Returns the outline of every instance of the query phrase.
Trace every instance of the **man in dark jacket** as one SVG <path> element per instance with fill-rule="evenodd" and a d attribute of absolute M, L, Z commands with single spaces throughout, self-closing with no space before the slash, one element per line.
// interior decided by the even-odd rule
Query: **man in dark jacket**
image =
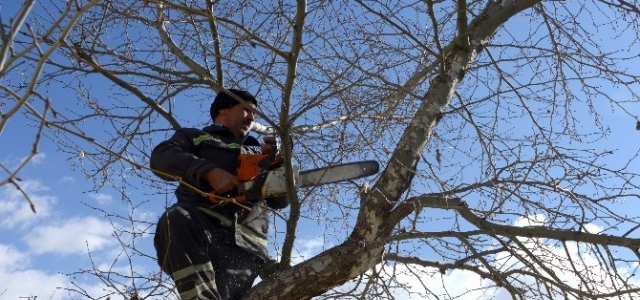
<path fill-rule="evenodd" d="M 154 242 L 160 267 L 172 277 L 180 294 L 181 299 L 220 299 L 231 300 L 240 299 L 251 287 L 262 265 L 270 259 L 267 251 L 268 211 L 273 208 L 280 209 L 288 205 L 285 198 L 264 199 L 242 202 L 250 211 L 232 203 L 213 203 L 186 185 L 181 183 L 176 190 L 177 203 L 169 208 L 158 221 Z M 214 124 L 201 129 L 185 128 L 176 131 L 171 138 L 159 144 L 151 153 L 151 169 L 179 177 L 187 184 L 207 193 L 213 192 L 217 195 L 233 196 L 237 194 L 238 181 L 235 175 L 239 153 L 260 154 L 265 145 L 248 135 L 254 120 L 254 112 L 246 105 L 258 106 L 255 97 L 246 91 L 231 89 L 227 91 L 244 100 L 244 105 L 225 92 L 220 92 L 211 105 L 210 112 Z M 172 179 L 158 175 L 167 180 Z M 265 138 L 265 142 L 272 141 Z"/>

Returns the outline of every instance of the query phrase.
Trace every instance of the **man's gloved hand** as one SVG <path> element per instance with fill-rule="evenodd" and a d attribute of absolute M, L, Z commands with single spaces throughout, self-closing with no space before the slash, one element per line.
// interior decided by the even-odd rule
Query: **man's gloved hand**
<path fill-rule="evenodd" d="M 281 144 L 280 139 L 276 136 L 264 136 L 263 141 L 265 142 L 261 146 L 262 154 L 273 155 L 275 161 L 270 165 L 269 170 L 273 170 L 282 166 L 284 162 L 282 158 L 281 148 Z"/>
<path fill-rule="evenodd" d="M 275 149 L 277 155 L 281 154 L 280 153 L 281 143 L 278 137 L 276 136 L 264 136 L 263 141 L 265 142 L 261 145 L 262 153 L 263 154 L 270 154 L 273 149 Z"/>

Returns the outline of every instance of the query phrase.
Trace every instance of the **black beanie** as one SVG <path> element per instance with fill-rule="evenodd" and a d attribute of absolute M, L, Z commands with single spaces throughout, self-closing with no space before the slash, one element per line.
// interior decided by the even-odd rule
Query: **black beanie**
<path fill-rule="evenodd" d="M 232 107 L 240 103 L 229 94 L 223 91 L 219 92 L 210 106 L 210 115 L 212 120 L 214 120 L 220 110 Z M 234 94 L 240 98 L 245 101 L 254 103 L 257 107 L 257 101 L 255 97 L 250 93 L 246 91 L 235 89 L 228 89 L 227 91 Z"/>

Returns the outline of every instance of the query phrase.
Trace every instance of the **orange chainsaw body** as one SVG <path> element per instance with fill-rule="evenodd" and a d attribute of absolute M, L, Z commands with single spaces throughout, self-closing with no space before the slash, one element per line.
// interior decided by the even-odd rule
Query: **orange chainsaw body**
<path fill-rule="evenodd" d="M 284 168 L 273 168 L 281 162 L 281 155 L 276 155 L 272 156 L 268 154 L 241 154 L 238 158 L 237 177 L 240 182 L 238 189 L 240 192 L 240 196 L 231 197 L 237 201 L 246 201 L 248 195 L 250 199 L 282 196 L 286 194 L 286 181 L 284 175 Z M 217 203 L 216 195 L 212 192 L 209 197 L 210 201 Z M 295 173 L 297 173 L 297 168 L 295 168 Z M 254 186 L 257 182 L 258 186 Z"/>
<path fill-rule="evenodd" d="M 241 182 L 250 181 L 254 179 L 259 173 L 263 171 L 260 165 L 264 160 L 268 159 L 269 155 L 265 154 L 241 154 L 238 158 L 237 178 Z"/>

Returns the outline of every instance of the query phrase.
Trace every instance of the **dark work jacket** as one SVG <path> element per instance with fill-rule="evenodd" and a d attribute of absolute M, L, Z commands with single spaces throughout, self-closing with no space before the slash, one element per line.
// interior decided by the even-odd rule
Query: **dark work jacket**
<path fill-rule="evenodd" d="M 207 181 L 201 178 L 203 173 L 213 168 L 219 168 L 237 176 L 238 157 L 240 153 L 261 154 L 261 149 L 259 141 L 250 135 L 243 139 L 239 138 L 224 126 L 212 125 L 201 129 L 185 128 L 177 130 L 172 137 L 156 146 L 152 152 L 150 160 L 152 169 L 182 178 L 182 180 L 202 191 L 208 193 L 214 191 Z M 213 204 L 207 199 L 181 183 L 176 190 L 177 201 L 181 204 L 191 204 L 211 217 L 216 224 L 229 229 L 228 233 L 234 235 L 236 245 L 264 259 L 268 259 L 268 253 L 266 247 L 266 240 L 269 224 L 267 207 L 279 209 L 287 206 L 286 198 L 278 198 L 243 202 L 242 204 L 251 208 L 251 212 L 231 203 Z M 157 173 L 155 174 L 166 180 L 174 180 Z M 232 193 L 224 196 L 236 196 Z"/>

